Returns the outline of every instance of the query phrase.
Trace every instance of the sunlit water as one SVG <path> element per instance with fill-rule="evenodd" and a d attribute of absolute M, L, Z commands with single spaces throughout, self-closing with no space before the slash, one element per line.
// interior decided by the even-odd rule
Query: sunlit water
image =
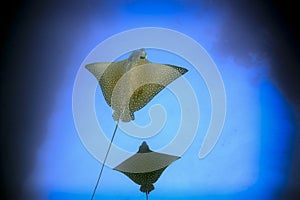
<path fill-rule="evenodd" d="M 211 108 L 209 94 L 202 78 L 190 64 L 180 56 L 152 49 L 147 50 L 147 58 L 153 62 L 173 64 L 187 68 L 189 72 L 183 76 L 189 81 L 197 95 L 201 114 L 201 118 L 197 135 L 192 144 L 182 158 L 172 164 L 155 184 L 155 190 L 150 193 L 150 199 L 198 199 L 203 196 L 207 199 L 236 199 L 257 197 L 261 199 L 271 199 L 285 183 L 286 164 L 288 159 L 284 154 L 289 144 L 289 136 L 293 130 L 293 126 L 288 104 L 270 78 L 267 58 L 260 60 L 254 60 L 246 66 L 237 62 L 237 58 L 230 57 L 224 52 L 218 49 L 219 32 L 226 17 L 226 12 L 215 12 L 219 9 L 204 9 L 197 13 L 193 11 L 187 12 L 176 5 L 170 8 L 163 4 L 155 17 L 149 16 L 157 7 L 150 7 L 146 10 L 142 9 L 140 2 L 132 5 L 123 5 L 115 18 L 111 18 L 111 22 L 116 22 L 116 26 L 107 27 L 103 33 L 103 24 L 97 22 L 98 15 L 94 8 L 92 13 L 86 17 L 90 24 L 90 32 L 86 35 L 88 42 L 82 37 L 80 42 L 75 41 L 77 49 L 96 46 L 103 39 L 121 31 L 135 27 L 152 26 L 160 26 L 174 29 L 186 34 L 193 38 L 205 48 L 214 60 L 222 76 L 225 86 L 227 97 L 227 113 L 225 125 L 221 137 L 212 152 L 205 159 L 199 160 L 198 154 L 209 123 Z M 39 150 L 36 160 L 36 167 L 29 181 L 34 182 L 33 186 L 39 191 L 42 199 L 68 199 L 79 200 L 89 199 L 100 169 L 100 163 L 89 154 L 80 141 L 73 123 L 72 108 L 72 90 L 75 77 L 66 75 L 65 82 L 57 91 L 55 106 L 49 119 L 47 136 Z M 177 125 L 180 119 L 180 110 L 175 97 L 167 88 L 160 93 L 144 108 L 136 113 L 136 123 L 142 125 L 150 123 L 148 112 L 154 104 L 161 104 L 165 110 L 167 119 L 165 127 L 153 137 L 146 140 L 153 150 L 158 150 L 175 136 Z M 145 195 L 139 191 L 139 187 L 122 174 L 109 168 L 105 168 L 95 199 L 143 199 Z M 111 110 L 104 101 L 100 88 L 96 89 L 96 113 L 105 133 L 109 136 L 114 129 L 114 122 L 111 116 Z M 143 139 L 131 137 L 119 130 L 115 139 L 115 144 L 131 152 L 136 152 Z M 71 63 L 66 70 L 74 74 L 78 69 L 81 63 Z M 79 51 L 81 55 L 73 54 L 74 60 L 86 57 Z M 193 7 L 187 3 L 186 7 Z"/>

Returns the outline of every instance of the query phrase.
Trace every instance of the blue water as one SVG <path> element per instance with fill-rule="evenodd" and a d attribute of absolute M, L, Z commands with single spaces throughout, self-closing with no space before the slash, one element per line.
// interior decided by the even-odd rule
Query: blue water
<path fill-rule="evenodd" d="M 32 176 L 32 185 L 40 194 L 42 199 L 49 199 L 53 200 L 64 199 L 80 200 L 89 199 L 100 168 L 100 163 L 90 155 L 81 142 L 75 129 L 72 114 L 72 92 L 75 75 L 83 60 L 93 48 L 108 37 L 119 32 L 136 27 L 153 26 L 170 28 L 181 32 L 193 38 L 207 50 L 216 63 L 224 81 L 227 95 L 227 114 L 223 132 L 214 150 L 203 160 L 198 159 L 198 154 L 204 135 L 209 123 L 210 108 L 208 92 L 202 79 L 188 62 L 178 57 L 167 57 L 150 50 L 148 54 L 148 60 L 161 61 L 184 66 L 190 70 L 185 76 L 196 91 L 202 110 L 202 116 L 197 135 L 191 146 L 183 156 L 169 167 L 155 184 L 155 189 L 150 195 L 150 200 L 161 199 L 274 199 L 286 182 L 287 164 L 289 160 L 288 154 L 291 135 L 294 129 L 293 119 L 288 102 L 270 78 L 270 67 L 266 58 L 259 60 L 252 59 L 250 63 L 240 63 L 238 55 L 230 55 L 219 47 L 221 38 L 220 33 L 228 17 L 226 9 L 220 8 L 208 1 L 201 3 L 196 3 L 192 1 L 154 1 L 132 1 L 125 3 L 113 1 L 109 1 L 102 5 L 95 3 L 86 6 L 77 28 L 85 30 L 74 36 L 74 49 L 70 50 L 69 66 L 65 66 L 65 81 L 57 90 L 55 106 L 49 119 L 47 136 L 39 150 L 36 160 L 36 167 Z M 144 199 L 144 194 L 139 191 L 139 187 L 123 175 L 106 167 L 95 198 L 96 199 Z M 164 90 L 150 103 L 162 103 L 167 111 L 177 110 L 177 102 L 168 90 Z M 158 149 L 173 137 L 173 127 L 170 121 L 156 141 L 154 137 L 149 140 L 152 149 Z M 128 137 L 120 132 L 116 137 L 116 144 L 134 153 L 140 140 L 124 141 Z M 108 126 L 104 128 L 109 132 L 113 129 L 110 110 L 104 101 L 98 87 L 96 99 L 103 103 L 96 106 L 104 110 Z M 148 113 L 150 105 L 140 112 Z M 147 123 L 149 119 L 145 118 L 138 123 Z M 109 12 L 101 13 L 106 5 Z M 173 121 L 178 120 L 175 113 Z"/>

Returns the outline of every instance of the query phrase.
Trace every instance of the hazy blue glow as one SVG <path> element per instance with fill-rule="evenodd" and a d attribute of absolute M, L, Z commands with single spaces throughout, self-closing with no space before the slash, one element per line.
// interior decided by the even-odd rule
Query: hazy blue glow
<path fill-rule="evenodd" d="M 160 54 L 153 50 L 148 50 L 148 59 L 154 62 L 167 63 L 186 67 L 190 70 L 185 76 L 194 88 L 200 104 L 201 120 L 199 126 L 199 131 L 189 150 L 177 161 L 168 168 L 155 185 L 155 189 L 150 195 L 151 199 L 197 199 L 202 196 L 211 199 L 225 199 L 249 197 L 255 196 L 264 199 L 269 198 L 284 182 L 284 167 L 286 162 L 283 153 L 288 142 L 288 138 L 293 126 L 289 123 L 290 119 L 288 107 L 282 96 L 268 78 L 268 63 L 255 61 L 247 68 L 236 63 L 234 58 L 230 58 L 215 50 L 225 14 L 221 12 L 206 10 L 204 4 L 202 9 L 194 13 L 192 4 L 180 2 L 173 4 L 168 1 L 156 1 L 155 6 L 150 6 L 149 1 L 144 1 L 148 5 L 146 10 L 143 1 L 135 1 L 131 3 L 122 5 L 116 16 L 110 19 L 113 25 L 107 26 L 107 22 L 99 23 L 99 15 L 95 14 L 95 19 L 91 14 L 86 17 L 91 26 L 86 44 L 83 37 L 81 42 L 74 41 L 79 49 L 92 48 L 107 37 L 111 35 L 127 29 L 145 26 L 160 26 L 180 31 L 190 36 L 203 45 L 215 61 L 223 77 L 228 99 L 227 117 L 223 133 L 214 150 L 203 160 L 198 160 L 198 154 L 210 117 L 210 108 L 208 92 L 202 79 L 188 62 L 177 56 L 165 54 Z M 47 137 L 38 152 L 36 168 L 31 180 L 42 194 L 44 199 L 71 199 L 76 200 L 89 198 L 99 172 L 100 165 L 85 149 L 81 143 L 74 126 L 72 115 L 72 93 L 74 77 L 66 76 L 64 85 L 58 89 L 54 112 L 49 117 L 49 124 Z M 143 113 L 147 113 L 151 106 L 158 103 L 163 105 L 169 117 L 165 128 L 156 136 L 147 140 L 152 149 L 159 149 L 169 141 L 174 135 L 174 131 L 180 115 L 177 115 L 179 109 L 175 98 L 168 90 L 164 90 L 148 105 L 142 110 L 136 113 L 137 123 L 144 124 L 149 122 L 147 117 L 142 118 Z M 141 199 L 145 196 L 139 191 L 139 187 L 122 174 L 106 167 L 95 199 Z M 106 126 L 102 126 L 105 132 L 110 135 L 114 127 L 110 109 L 105 102 L 98 87 L 96 99 L 98 103 L 96 106 L 99 119 Z M 142 140 L 132 138 L 119 131 L 114 142 L 121 147 L 133 152 L 137 149 Z M 71 62 L 66 71 L 76 72 L 81 63 L 75 63 Z M 83 60 L 88 52 L 80 52 L 80 55 L 72 54 L 75 61 L 79 57 Z M 187 12 L 187 8 L 191 8 L 192 12 Z"/>

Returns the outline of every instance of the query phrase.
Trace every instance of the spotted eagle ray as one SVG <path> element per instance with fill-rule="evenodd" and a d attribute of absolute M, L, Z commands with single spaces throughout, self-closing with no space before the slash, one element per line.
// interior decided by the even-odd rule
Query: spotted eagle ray
<path fill-rule="evenodd" d="M 138 152 L 118 165 L 113 169 L 121 172 L 127 176 L 134 182 L 140 186 L 140 191 L 146 193 L 146 199 L 148 199 L 148 195 L 154 188 L 153 184 L 157 181 L 165 169 L 173 162 L 181 157 L 171 155 L 154 152 L 150 149 L 145 140 L 140 147 Z"/>
<path fill-rule="evenodd" d="M 169 84 L 179 77 L 186 73 L 188 70 L 184 68 L 169 64 L 163 64 L 153 63 L 146 59 L 146 51 L 143 49 L 136 50 L 132 52 L 128 59 L 116 62 L 98 62 L 89 64 L 84 67 L 93 74 L 99 83 L 106 102 L 113 110 L 113 119 L 117 122 L 111 139 L 93 192 L 91 199 L 92 200 L 100 180 L 107 157 L 117 130 L 119 121 L 128 122 L 134 119 L 134 112 L 135 112 L 141 109 L 146 105 L 162 90 Z"/>

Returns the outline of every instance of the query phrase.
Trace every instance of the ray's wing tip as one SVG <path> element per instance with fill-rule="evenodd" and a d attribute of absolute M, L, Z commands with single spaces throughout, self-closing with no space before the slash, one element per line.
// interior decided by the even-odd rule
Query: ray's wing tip
<path fill-rule="evenodd" d="M 175 66 L 180 74 L 183 75 L 189 71 L 189 70 L 183 67 L 181 67 Z"/>
<path fill-rule="evenodd" d="M 181 67 L 179 67 L 181 75 L 182 74 L 184 74 L 188 72 L 188 69 Z"/>
<path fill-rule="evenodd" d="M 182 158 L 179 156 L 175 156 L 174 160 L 171 162 L 174 162 Z"/>
<path fill-rule="evenodd" d="M 86 64 L 84 67 L 88 70 L 90 71 L 92 69 L 93 65 L 93 63 L 89 63 L 91 64 Z"/>
<path fill-rule="evenodd" d="M 182 75 L 188 72 L 189 70 L 183 67 L 181 67 L 174 65 L 169 64 L 165 64 L 163 65 L 167 65 L 167 66 L 175 68 L 178 72 Z"/>
<path fill-rule="evenodd" d="M 121 171 L 118 169 L 120 166 L 120 164 L 118 165 L 113 168 L 112 169 L 116 171 Z"/>

